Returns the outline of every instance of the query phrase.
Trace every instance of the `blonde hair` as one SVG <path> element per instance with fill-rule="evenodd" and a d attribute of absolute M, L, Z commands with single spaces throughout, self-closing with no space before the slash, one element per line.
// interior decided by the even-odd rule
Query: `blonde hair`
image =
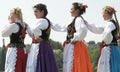
<path fill-rule="evenodd" d="M 113 16 L 111 15 L 114 15 L 115 21 L 117 23 L 115 23 L 117 31 L 116 34 L 117 32 L 117 36 L 118 35 L 120 31 L 119 24 L 118 19 L 117 21 L 116 11 L 113 7 L 109 6 L 105 6 L 103 9 L 103 11 L 106 11 L 109 15 Z"/>
<path fill-rule="evenodd" d="M 17 19 L 20 20 L 21 23 L 23 27 L 25 26 L 23 22 L 22 12 L 20 8 L 19 7 L 15 7 L 17 8 L 14 8 L 10 10 L 10 14 L 15 14 Z"/>

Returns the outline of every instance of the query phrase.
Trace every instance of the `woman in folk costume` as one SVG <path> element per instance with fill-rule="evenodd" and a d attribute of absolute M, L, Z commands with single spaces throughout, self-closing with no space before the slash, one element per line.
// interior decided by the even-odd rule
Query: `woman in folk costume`
<path fill-rule="evenodd" d="M 49 42 L 49 37 L 51 28 L 51 24 L 49 20 L 46 17 L 48 13 L 46 6 L 46 5 L 39 3 L 41 4 L 38 4 L 33 7 L 35 16 L 37 19 L 37 21 L 35 25 L 34 26 L 33 31 L 34 35 L 33 42 L 31 47 L 30 52 L 28 56 L 27 63 L 27 67 L 26 72 L 58 72 L 58 70 L 55 59 L 53 52 L 53 50 Z"/>
<path fill-rule="evenodd" d="M 26 32 L 26 31 L 28 32 L 30 36 L 32 36 L 31 31 L 29 27 L 29 26 L 24 23 L 23 22 L 21 9 L 19 8 L 14 8 L 10 10 L 10 14 L 9 19 L 10 24 L 2 30 L 2 36 L 4 37 L 8 37 L 9 35 L 10 39 L 10 43 L 8 47 L 6 57 L 5 68 L 5 72 L 25 72 L 26 67 L 27 55 L 25 47 L 24 40 Z"/>
<path fill-rule="evenodd" d="M 80 3 L 75 2 L 75 3 L 72 4 L 71 12 L 71 16 L 74 17 L 73 22 L 72 20 L 71 24 L 68 25 L 67 30 L 66 44 L 65 44 L 63 56 L 63 72 L 92 72 L 92 67 L 90 59 L 87 48 L 86 44 L 84 40 L 84 39 L 86 36 L 87 32 L 87 28 L 85 24 L 84 20 L 82 16 L 85 12 L 87 7 L 87 5 L 84 5 Z"/>
<path fill-rule="evenodd" d="M 116 12 L 114 8 L 110 6 L 105 6 L 103 9 L 103 17 L 105 21 L 105 25 L 107 26 L 99 27 L 95 27 L 94 25 L 90 25 L 86 23 L 89 30 L 95 33 L 99 34 L 103 33 L 103 40 L 102 38 L 103 43 L 103 47 L 101 51 L 101 55 L 98 62 L 98 67 L 97 72 L 120 72 L 120 51 L 118 47 L 117 41 L 119 32 L 119 25 L 116 17 L 116 13 L 114 12 Z M 113 14 L 116 20 L 115 20 L 112 18 Z"/>

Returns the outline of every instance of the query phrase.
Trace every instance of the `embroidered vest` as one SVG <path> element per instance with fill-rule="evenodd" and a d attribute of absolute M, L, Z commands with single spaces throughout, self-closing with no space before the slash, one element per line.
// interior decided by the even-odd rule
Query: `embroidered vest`
<path fill-rule="evenodd" d="M 75 21 L 77 17 L 75 17 L 71 23 L 71 24 L 68 25 L 67 30 L 66 43 L 70 43 L 72 38 L 74 37 L 74 33 L 76 32 L 74 24 L 75 24 Z"/>
<path fill-rule="evenodd" d="M 42 36 L 40 36 L 43 40 L 48 41 L 49 39 L 51 28 L 50 27 L 50 23 L 49 19 L 45 18 L 48 22 L 48 28 L 44 30 L 42 30 Z"/>
<path fill-rule="evenodd" d="M 10 37 L 10 43 L 20 43 L 24 44 L 24 40 L 26 32 L 26 28 L 24 29 L 20 23 L 16 22 L 15 25 L 16 23 L 19 27 L 19 31 L 16 33 L 12 33 Z"/>

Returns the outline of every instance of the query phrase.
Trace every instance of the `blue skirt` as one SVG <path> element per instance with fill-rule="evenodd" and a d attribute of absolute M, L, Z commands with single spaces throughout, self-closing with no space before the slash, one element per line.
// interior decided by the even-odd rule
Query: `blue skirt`
<path fill-rule="evenodd" d="M 118 46 L 113 46 L 113 45 L 110 47 L 111 49 L 110 62 L 110 66 L 111 72 L 120 72 L 120 48 L 119 50 Z"/>
<path fill-rule="evenodd" d="M 54 55 L 53 50 L 49 43 L 47 42 L 42 41 L 39 46 L 39 51 L 37 59 L 37 63 L 36 72 L 58 72 L 58 67 L 57 67 Z"/>

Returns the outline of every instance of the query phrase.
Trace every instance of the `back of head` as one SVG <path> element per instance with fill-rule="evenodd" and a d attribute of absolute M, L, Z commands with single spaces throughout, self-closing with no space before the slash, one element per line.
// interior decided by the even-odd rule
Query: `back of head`
<path fill-rule="evenodd" d="M 79 10 L 79 15 L 81 15 L 86 12 L 87 5 L 83 5 L 82 3 L 75 2 L 71 4 L 74 6 L 75 10 L 79 9 L 77 10 Z"/>
<path fill-rule="evenodd" d="M 10 10 L 10 14 L 15 14 L 17 19 L 20 20 L 22 20 L 22 13 L 20 8 L 19 7 L 15 7 L 17 8 L 14 8 Z"/>
<path fill-rule="evenodd" d="M 25 27 L 24 23 L 23 22 L 22 12 L 20 8 L 18 7 L 16 7 L 10 10 L 10 15 L 14 14 L 17 22 L 18 20 L 22 26 Z"/>

